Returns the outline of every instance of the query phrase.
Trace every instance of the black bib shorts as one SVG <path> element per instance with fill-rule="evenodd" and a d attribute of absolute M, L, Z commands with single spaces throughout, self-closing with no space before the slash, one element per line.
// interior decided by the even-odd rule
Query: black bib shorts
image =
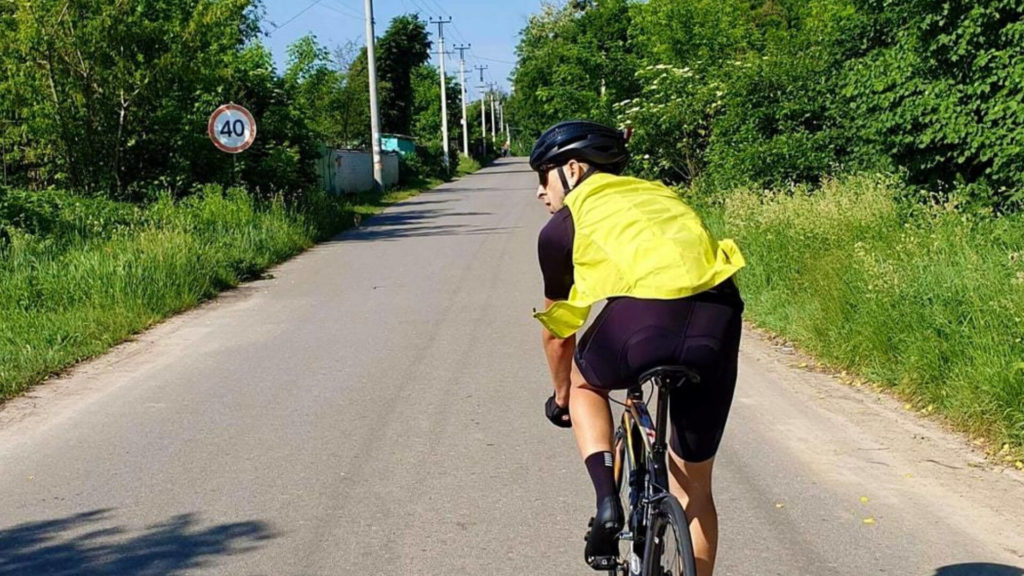
<path fill-rule="evenodd" d="M 704 462 L 715 455 L 721 440 L 730 408 L 737 378 L 737 359 L 741 333 L 743 303 L 732 281 L 728 281 L 716 290 L 677 300 L 648 300 L 622 297 L 611 299 L 579 341 L 575 352 L 575 363 L 590 386 L 609 390 L 629 388 L 637 384 L 640 374 L 660 365 L 685 365 L 697 372 L 701 379 L 699 384 L 674 391 L 669 400 L 669 413 L 672 430 L 670 445 L 674 452 L 688 462 Z"/>

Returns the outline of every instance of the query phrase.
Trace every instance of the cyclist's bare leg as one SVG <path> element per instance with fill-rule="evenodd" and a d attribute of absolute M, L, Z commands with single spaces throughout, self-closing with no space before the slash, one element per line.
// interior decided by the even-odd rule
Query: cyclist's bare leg
<path fill-rule="evenodd" d="M 623 513 L 614 482 L 612 463 L 612 421 L 607 392 L 589 386 L 573 361 L 570 377 L 571 390 L 569 400 L 572 423 L 579 450 L 594 486 L 597 506 L 587 537 L 585 553 L 592 568 L 606 570 L 614 568 L 614 557 L 618 555 L 617 537 L 623 522 Z"/>
<path fill-rule="evenodd" d="M 571 388 L 569 404 L 573 428 L 581 456 L 585 459 L 592 454 L 603 451 L 612 451 L 613 426 L 607 391 L 591 387 L 587 383 L 574 362 L 571 373 Z"/>
<path fill-rule="evenodd" d="M 698 463 L 686 462 L 670 450 L 670 492 L 677 497 L 684 507 L 690 523 L 690 532 L 693 543 L 698 576 L 712 576 L 717 551 L 718 535 L 718 517 L 712 493 L 712 473 L 714 458 Z"/>

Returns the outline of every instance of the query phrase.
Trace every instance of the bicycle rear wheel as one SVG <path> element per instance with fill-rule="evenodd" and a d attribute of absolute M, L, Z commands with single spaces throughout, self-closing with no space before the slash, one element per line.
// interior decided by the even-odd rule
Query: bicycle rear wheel
<path fill-rule="evenodd" d="M 647 534 L 643 573 L 644 576 L 696 576 L 696 570 L 692 544 L 685 512 L 675 496 L 667 495 L 656 504 Z"/>

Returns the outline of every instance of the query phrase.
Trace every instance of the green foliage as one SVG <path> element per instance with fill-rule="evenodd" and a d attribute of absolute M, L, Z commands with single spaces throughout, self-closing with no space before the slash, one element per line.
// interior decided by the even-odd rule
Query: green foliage
<path fill-rule="evenodd" d="M 517 48 L 518 62 L 513 74 L 516 90 L 506 109 L 519 128 L 535 137 L 552 124 L 570 118 L 585 117 L 600 121 L 615 122 L 611 105 L 632 96 L 639 87 L 632 74 L 638 66 L 628 40 L 628 32 L 631 21 L 629 3 L 623 0 L 604 2 L 575 2 L 560 8 L 546 3 L 539 14 L 531 16 Z"/>
<path fill-rule="evenodd" d="M 576 1 L 559 6 L 546 4 L 521 32 L 514 78 L 516 89 L 509 106 L 516 124 L 533 137 L 555 122 L 582 117 L 635 128 L 633 171 L 672 182 L 690 183 L 703 176 L 721 188 L 745 184 L 766 188 L 788 183 L 814 183 L 843 171 L 876 170 L 906 174 L 909 183 L 1005 211 L 1024 206 L 1024 45 L 1024 1 L 1004 0 L 974 4 L 915 0 L 650 0 L 636 3 Z"/>
<path fill-rule="evenodd" d="M 258 0 L 146 0 L 139 2 L 111 2 L 104 0 L 44 0 L 0 3 L 0 184 L 37 190 L 55 186 L 90 195 L 104 195 L 123 200 L 148 201 L 167 191 L 177 198 L 192 193 L 206 183 L 245 187 L 261 198 L 296 195 L 315 181 L 319 146 L 364 147 L 369 144 L 368 74 L 365 50 L 350 43 L 331 52 L 311 36 L 301 38 L 288 48 L 288 63 L 282 75 L 275 71 L 269 51 L 259 43 L 261 8 Z M 430 128 L 431 119 L 413 86 L 413 74 L 430 58 L 425 24 L 414 15 L 395 18 L 377 45 L 383 130 L 402 133 Z M 218 105 L 231 101 L 247 107 L 257 119 L 258 136 L 251 149 L 231 157 L 213 148 L 206 134 L 208 116 Z M 451 90 L 452 103 L 457 102 L 457 90 Z"/>
<path fill-rule="evenodd" d="M 343 125 L 342 144 L 348 147 L 369 147 L 370 141 L 370 135 L 366 127 L 370 125 L 369 85 L 368 64 L 366 49 L 362 48 L 345 73 L 345 87 L 342 99 L 342 107 L 340 121 Z"/>
<path fill-rule="evenodd" d="M 442 134 L 440 75 L 438 69 L 430 65 L 421 65 L 412 71 L 412 85 L 413 95 L 411 134 L 420 142 L 435 142 L 440 145 Z M 447 102 L 450 157 L 455 158 L 461 146 L 462 134 L 460 118 L 461 114 L 460 89 L 458 82 L 450 76 L 446 80 L 446 98 Z"/>
<path fill-rule="evenodd" d="M 381 104 L 381 130 L 386 133 L 411 134 L 414 104 L 413 74 L 416 69 L 428 61 L 431 44 L 426 29 L 426 24 L 416 15 L 402 15 L 393 19 L 385 33 L 378 42 L 377 63 L 379 78 L 379 93 Z"/>
<path fill-rule="evenodd" d="M 471 157 L 460 155 L 459 162 L 457 168 L 457 173 L 456 175 L 460 177 L 468 175 L 480 170 L 481 166 L 478 161 Z"/>
<path fill-rule="evenodd" d="M 797 187 L 769 192 L 742 190 L 726 193 L 724 205 L 703 211 L 718 234 L 736 238 L 749 263 L 739 277 L 749 316 L 761 325 L 782 334 L 835 367 L 849 370 L 897 390 L 920 408 L 932 406 L 965 430 L 1024 447 L 1024 374 L 1018 367 L 1024 352 L 1024 222 L 1021 214 L 999 218 L 968 216 L 954 206 L 925 207 L 893 200 L 902 194 L 898 184 L 884 178 L 860 177 L 826 181 L 820 190 Z"/>
<path fill-rule="evenodd" d="M 146 207 L 103 199 L 89 199 L 53 189 L 42 192 L 0 189 L 0 297 L 0 402 L 23 391 L 27 387 L 72 364 L 95 355 L 168 316 L 191 307 L 244 280 L 258 277 L 266 268 L 352 225 L 354 214 L 369 215 L 410 193 L 342 198 L 314 190 L 301 195 L 290 207 L 278 197 L 263 201 L 243 189 L 208 185 L 187 198 L 175 200 L 165 193 Z"/>
<path fill-rule="evenodd" d="M 707 150 L 708 176 L 723 187 L 749 183 L 768 187 L 794 182 L 814 182 L 838 170 L 843 160 L 844 136 L 835 115 L 844 113 L 841 102 L 835 100 L 836 69 L 842 64 L 852 7 L 842 0 L 826 0 L 797 3 L 781 3 L 770 10 L 766 7 L 747 15 L 756 32 L 751 41 L 755 48 L 720 67 L 718 71 L 723 92 L 721 116 L 715 122 Z"/>
<path fill-rule="evenodd" d="M 741 53 L 747 48 L 754 48 L 748 44 L 755 36 L 756 30 L 749 18 L 755 9 L 751 2 L 740 0 L 651 0 L 634 7 L 633 16 L 637 26 L 631 40 L 636 46 L 637 52 L 643 55 L 649 64 L 670 63 L 693 67 L 712 68 Z"/>
<path fill-rule="evenodd" d="M 362 133 L 369 122 L 368 111 L 353 108 L 354 95 L 347 85 L 346 62 L 354 51 L 353 46 L 339 48 L 333 61 L 327 48 L 319 44 L 314 36 L 305 36 L 288 46 L 289 62 L 283 76 L 284 88 L 294 96 L 293 107 L 303 111 L 304 117 L 308 118 L 307 125 L 319 142 L 340 147 L 351 140 L 356 133 Z"/>
<path fill-rule="evenodd" d="M 483 106 L 484 117 L 486 118 L 487 126 L 486 134 L 482 133 L 481 118 L 481 104 L 478 99 L 467 104 L 467 114 L 469 134 L 469 150 L 472 157 L 482 164 L 486 164 L 496 156 L 496 152 L 500 145 L 496 146 L 491 137 L 491 126 L 493 121 L 492 109 L 490 103 L 490 93 L 485 94 L 486 102 Z M 501 93 L 495 93 L 495 98 L 505 102 L 509 102 Z M 510 113 L 506 107 L 507 114 L 512 114 Z"/>
<path fill-rule="evenodd" d="M 101 198 L 88 198 L 58 190 L 29 191 L 21 189 L 0 189 L 0 229 L 11 231 L 16 229 L 21 233 L 39 237 L 45 237 L 58 244 L 111 236 L 121 229 L 137 224 L 139 209 L 132 205 Z"/>
<path fill-rule="evenodd" d="M 634 128 L 631 171 L 686 185 L 720 235 L 736 237 L 750 264 L 739 277 L 751 317 L 832 363 L 893 387 L 919 407 L 939 410 L 963 429 L 1024 447 L 1024 341 L 1024 224 L 1020 211 L 1024 201 L 1024 4 L 1019 0 L 966 3 L 923 0 L 650 0 L 626 4 L 627 42 L 619 50 L 594 50 L 591 38 L 617 36 L 590 16 L 615 3 L 581 1 L 544 7 L 521 32 L 512 103 L 515 121 L 530 136 L 560 120 L 585 117 Z M 635 86 L 614 99 L 610 117 L 604 114 L 594 80 L 613 63 L 632 76 Z M 900 175 L 895 177 L 842 176 L 859 171 Z"/>
<path fill-rule="evenodd" d="M 400 157 L 400 183 L 405 186 L 418 184 L 428 180 L 447 180 L 454 174 L 458 167 L 459 159 L 459 153 L 450 151 L 450 161 L 451 165 L 447 170 L 444 166 L 443 157 L 443 147 L 440 142 L 431 142 L 425 145 L 416 145 L 415 153 L 406 155 Z"/>
<path fill-rule="evenodd" d="M 621 125 L 637 127 L 630 145 L 634 168 L 644 174 L 670 181 L 690 183 L 705 170 L 705 153 L 711 133 L 711 126 L 720 109 L 722 92 L 718 83 L 709 81 L 698 72 L 688 67 L 682 68 L 660 64 L 643 68 L 635 75 L 644 88 L 634 97 L 615 104 L 613 108 L 617 113 Z"/>
<path fill-rule="evenodd" d="M 41 194 L 16 192 L 7 197 L 32 211 L 26 229 L 12 227 L 10 244 L 0 248 L 0 339 L 0 399 L 9 397 L 52 372 L 99 352 L 163 317 L 186 308 L 302 249 L 310 243 L 301 220 L 288 212 L 280 201 L 258 206 L 242 189 L 225 192 L 215 185 L 178 204 L 166 196 L 142 211 L 133 205 L 99 201 L 84 202 L 58 192 Z M 102 224 L 113 213 L 116 225 Z M 49 227 L 49 236 L 38 233 Z"/>
<path fill-rule="evenodd" d="M 36 184 L 66 184 L 88 193 L 110 192 L 123 199 L 137 195 L 143 187 L 139 182 L 155 182 L 177 167 L 203 163 L 212 175 L 219 167 L 208 147 L 193 146 L 195 138 L 203 138 L 206 118 L 216 105 L 231 100 L 258 108 L 261 101 L 274 102 L 269 93 L 272 74 L 264 74 L 264 83 L 254 82 L 270 60 L 251 44 L 258 31 L 258 13 L 249 0 L 200 1 L 164 0 L 113 3 L 97 0 L 17 2 L 6 25 L 10 29 L 0 57 L 12 80 L 0 87 L 9 104 L 6 140 L 13 138 L 25 146 L 22 158 L 30 161 L 24 179 Z M 186 179 L 178 177 L 169 187 L 187 185 Z"/>
<path fill-rule="evenodd" d="M 845 67 L 844 97 L 849 101 L 851 130 L 871 152 L 891 158 L 897 165 L 906 167 L 913 182 L 932 186 L 968 184 L 967 192 L 980 201 L 1004 206 L 1024 203 L 1024 104 L 1024 1 L 1002 0 L 980 3 L 948 3 L 929 0 L 860 0 L 857 5 L 867 19 L 869 50 Z"/>

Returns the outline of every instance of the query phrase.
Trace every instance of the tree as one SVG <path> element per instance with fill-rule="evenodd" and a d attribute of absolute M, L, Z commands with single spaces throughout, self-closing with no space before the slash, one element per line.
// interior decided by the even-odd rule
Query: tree
<path fill-rule="evenodd" d="M 961 192 L 980 201 L 1004 206 L 1024 204 L 1024 107 L 1021 96 L 1024 91 L 1024 4 L 1019 0 L 997 0 L 983 3 L 941 2 L 934 0 L 857 0 L 857 7 L 866 19 L 866 51 L 846 64 L 843 94 L 851 108 L 849 124 L 852 135 L 870 155 L 887 157 L 908 171 L 911 181 L 934 189 L 941 184 L 962 184 Z"/>
<path fill-rule="evenodd" d="M 258 33 L 258 14 L 250 1 L 151 0 L 144 2 L 105 2 L 101 0 L 44 0 L 18 3 L 14 11 L 14 32 L 8 62 L 17 62 L 13 70 L 24 92 L 38 95 L 25 103 L 17 113 L 25 124 L 30 151 L 56 169 L 42 177 L 90 193 L 110 191 L 120 197 L 131 197 L 134 182 L 166 173 L 172 155 L 168 153 L 169 144 L 193 126 L 199 113 L 194 106 L 230 78 L 235 61 Z"/>
<path fill-rule="evenodd" d="M 124 199 L 145 199 L 156 187 L 177 194 L 187 193 L 198 183 L 248 184 L 267 193 L 304 186 L 313 179 L 307 163 L 316 156 L 315 136 L 303 119 L 292 89 L 275 72 L 269 52 L 258 42 L 260 10 L 258 2 L 247 0 L 141 0 L 137 2 L 111 2 L 103 0 L 41 0 L 0 4 L 0 65 L 5 71 L 0 82 L 0 154 L 5 164 L 16 162 L 15 176 L 35 187 L 62 185 L 87 194 L 107 194 Z M 232 101 L 250 108 L 258 120 L 259 138 L 246 153 L 233 158 L 213 149 L 205 133 L 208 116 L 218 105 Z M 315 86 L 327 93 L 318 64 L 308 62 L 311 45 L 296 52 L 298 76 L 308 89 L 300 94 L 312 101 Z"/>
<path fill-rule="evenodd" d="M 433 66 L 425 64 L 414 69 L 412 73 L 413 105 L 410 135 L 414 136 L 422 144 L 434 143 L 440 145 L 442 139 L 440 93 L 440 77 L 438 69 Z M 461 113 L 460 86 L 450 75 L 447 79 L 446 93 L 447 98 L 450 151 L 450 156 L 454 157 L 457 153 L 462 135 L 461 124 L 459 120 Z"/>
<path fill-rule="evenodd" d="M 558 121 L 581 117 L 608 123 L 615 123 L 612 105 L 626 98 L 639 88 L 633 74 L 638 67 L 628 37 L 631 19 L 629 5 L 625 0 L 610 0 L 606 2 L 577 1 L 561 7 L 545 3 L 540 13 L 532 16 L 520 34 L 520 41 L 516 49 L 518 61 L 512 77 L 516 90 L 508 105 L 508 112 L 515 117 L 520 128 L 534 135 Z"/>
<path fill-rule="evenodd" d="M 307 122 L 315 137 L 325 144 L 342 145 L 348 140 L 349 103 L 345 97 L 352 95 L 344 90 L 346 77 L 343 69 L 337 68 L 338 62 L 332 59 L 327 48 L 319 44 L 314 36 L 309 35 L 301 38 L 288 46 L 289 62 L 283 76 L 284 83 L 289 91 L 294 94 L 295 104 L 304 110 Z"/>
<path fill-rule="evenodd" d="M 408 134 L 411 130 L 414 97 L 412 83 L 413 70 L 428 61 L 431 44 L 426 29 L 426 24 L 416 15 L 402 15 L 393 19 L 385 33 L 378 42 L 378 65 L 382 131 L 395 133 Z"/>

